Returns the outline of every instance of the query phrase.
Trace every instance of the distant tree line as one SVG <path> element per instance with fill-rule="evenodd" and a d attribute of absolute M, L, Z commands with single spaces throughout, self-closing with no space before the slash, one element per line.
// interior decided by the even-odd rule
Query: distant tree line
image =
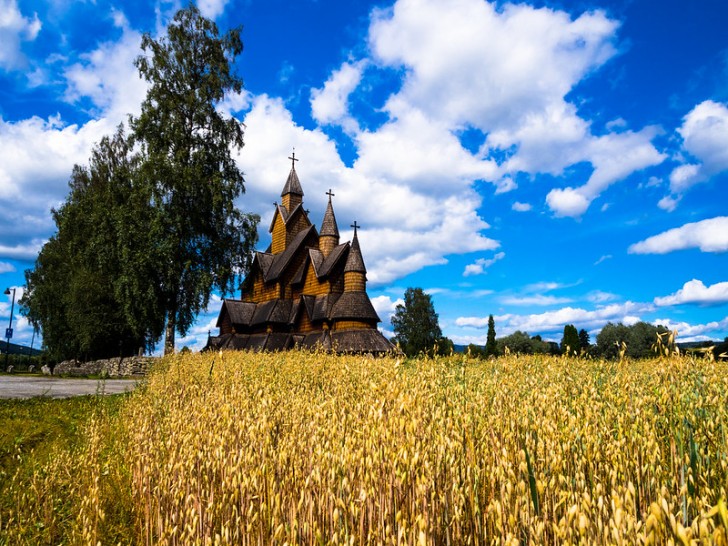
<path fill-rule="evenodd" d="M 504 337 L 496 338 L 493 318 L 491 314 L 489 322 L 486 346 L 471 344 L 466 347 L 471 355 L 483 358 L 511 353 L 516 354 L 542 354 L 598 357 L 608 359 L 618 359 L 622 348 L 625 347 L 625 356 L 632 358 L 644 358 L 656 355 L 654 347 L 657 341 L 658 334 L 669 334 L 667 327 L 641 322 L 628 326 L 620 323 L 615 324 L 610 322 L 605 325 L 596 337 L 596 343 L 591 345 L 589 333 L 584 329 L 578 330 L 571 324 L 565 326 L 561 343 L 543 340 L 540 335 L 530 336 L 527 332 L 517 331 Z M 716 356 L 723 354 L 728 347 L 728 337 L 726 342 L 715 347 Z M 493 348 L 489 349 L 489 343 Z"/>
<path fill-rule="evenodd" d="M 486 358 L 509 354 L 538 354 L 598 357 L 608 359 L 618 359 L 622 350 L 625 356 L 632 358 L 654 357 L 658 336 L 669 334 L 667 327 L 641 322 L 630 325 L 607 323 L 596 337 L 596 343 L 592 345 L 589 333 L 584 329 L 579 330 L 572 324 L 565 325 L 560 343 L 543 340 L 540 335 L 532 336 L 521 330 L 497 339 L 493 314 L 489 316 L 485 347 L 471 343 L 465 350 L 475 357 Z M 443 336 L 431 296 L 421 288 L 409 288 L 405 291 L 403 303 L 397 305 L 392 320 L 395 335 L 392 341 L 398 344 L 401 350 L 408 356 L 450 354 L 454 346 L 451 340 Z M 724 343 L 716 346 L 714 350 L 716 357 L 728 351 L 728 337 Z"/>
<path fill-rule="evenodd" d="M 20 308 L 34 326 L 40 327 L 48 354 L 55 359 L 77 358 L 90 359 L 134 354 L 141 348 L 149 349 L 165 335 L 165 354 L 174 350 L 175 333 L 185 335 L 199 312 L 207 307 L 214 287 L 224 293 L 232 291 L 248 267 L 257 238 L 258 216 L 241 213 L 234 202 L 244 191 L 244 181 L 231 152 L 243 146 L 243 124 L 220 113 L 217 107 L 227 92 L 241 92 L 242 80 L 231 71 L 231 63 L 242 50 L 239 28 L 220 35 L 215 23 L 203 17 L 193 4 L 175 14 L 166 36 L 154 41 L 147 33 L 142 40 L 142 53 L 135 62 L 141 76 L 150 86 L 138 117 L 130 117 L 128 135 L 122 126 L 95 146 L 88 166 L 75 166 L 69 180 L 70 192 L 65 202 L 51 214 L 58 230 L 43 247 L 32 270 L 26 271 L 26 290 Z"/>

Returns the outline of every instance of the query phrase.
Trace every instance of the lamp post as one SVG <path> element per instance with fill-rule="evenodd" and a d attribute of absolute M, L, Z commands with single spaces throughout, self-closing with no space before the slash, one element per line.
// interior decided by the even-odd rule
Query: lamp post
<path fill-rule="evenodd" d="M 6 349 L 5 370 L 8 371 L 9 360 L 10 340 L 12 337 L 13 332 L 12 327 L 13 316 L 14 308 L 14 304 L 16 292 L 16 288 L 12 288 L 12 299 L 10 318 L 9 326 L 6 332 L 6 336 L 7 340 Z M 11 295 L 11 289 L 7 288 L 4 292 L 5 295 Z"/>

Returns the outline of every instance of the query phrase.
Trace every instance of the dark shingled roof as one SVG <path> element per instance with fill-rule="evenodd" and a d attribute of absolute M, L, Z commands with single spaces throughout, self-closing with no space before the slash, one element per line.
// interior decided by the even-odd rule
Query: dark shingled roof
<path fill-rule="evenodd" d="M 320 277 L 319 271 L 324 260 L 323 253 L 317 249 L 311 248 L 309 250 L 309 257 L 313 265 L 316 276 Z"/>
<path fill-rule="evenodd" d="M 233 325 L 249 325 L 256 308 L 256 304 L 251 302 L 246 302 L 239 300 L 227 299 L 223 301 L 223 307 L 227 312 Z M 216 326 L 220 327 L 220 321 L 223 315 L 222 309 Z"/>
<path fill-rule="evenodd" d="M 319 349 L 327 351 L 331 350 L 332 347 L 330 334 L 328 330 L 319 331 L 306 334 L 302 341 L 299 343 L 299 347 L 311 349 Z"/>
<path fill-rule="evenodd" d="M 350 319 L 381 322 L 366 292 L 360 291 L 343 292 L 331 309 L 330 318 L 335 319 Z"/>
<path fill-rule="evenodd" d="M 289 193 L 296 194 L 302 196 L 304 195 L 301 185 L 294 167 L 290 171 L 288 178 L 281 194 L 282 197 Z"/>
<path fill-rule="evenodd" d="M 265 277 L 265 282 L 275 281 L 283 273 L 295 254 L 311 234 L 316 234 L 315 226 L 311 225 L 298 233 L 284 251 L 273 256 L 273 262 Z"/>
<path fill-rule="evenodd" d="M 270 323 L 288 324 L 291 311 L 292 301 L 283 299 L 276 299 L 257 304 L 253 317 L 249 324 L 255 326 Z"/>
<path fill-rule="evenodd" d="M 292 279 L 290 284 L 293 286 L 301 285 L 304 281 L 304 276 L 308 266 L 309 259 L 307 256 L 304 260 Z"/>
<path fill-rule="evenodd" d="M 318 296 L 315 299 L 313 316 L 312 314 L 311 318 L 313 322 L 328 319 L 332 308 L 341 294 L 337 293 L 330 293 Z"/>
<path fill-rule="evenodd" d="M 313 317 L 315 310 L 315 305 L 316 297 L 311 295 L 304 295 L 300 298 L 305 307 L 305 309 L 310 319 Z"/>
<path fill-rule="evenodd" d="M 336 246 L 326 258 L 317 273 L 319 278 L 323 278 L 329 275 L 341 258 L 345 255 L 346 251 L 349 246 L 349 242 Z"/>
<path fill-rule="evenodd" d="M 264 346 L 264 350 L 269 351 L 282 351 L 291 348 L 293 344 L 292 335 L 289 333 L 270 333 Z"/>
<path fill-rule="evenodd" d="M 351 244 L 351 246 L 344 271 L 347 272 L 355 272 L 366 273 L 366 270 L 361 252 L 357 234 L 355 229 L 354 235 Z"/>
<path fill-rule="evenodd" d="M 258 262 L 261 270 L 264 276 L 266 275 L 271 266 L 273 262 L 274 256 L 269 253 L 256 252 L 255 258 Z"/>
<path fill-rule="evenodd" d="M 362 329 L 358 330 L 334 330 L 331 334 L 331 339 L 334 350 L 338 353 L 369 353 L 376 354 L 396 352 L 396 347 L 389 341 L 377 329 Z"/>
<path fill-rule="evenodd" d="M 329 197 L 327 208 L 323 219 L 321 228 L 320 232 L 320 236 L 333 236 L 337 238 L 339 237 L 339 232 L 331 201 L 330 195 Z"/>

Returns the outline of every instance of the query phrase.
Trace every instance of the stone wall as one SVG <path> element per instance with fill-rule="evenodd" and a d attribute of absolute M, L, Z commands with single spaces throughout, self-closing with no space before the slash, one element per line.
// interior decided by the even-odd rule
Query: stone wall
<path fill-rule="evenodd" d="M 53 375 L 85 376 L 90 375 L 97 375 L 113 377 L 143 376 L 148 372 L 151 366 L 157 359 L 153 357 L 136 357 L 118 358 L 100 360 L 83 363 L 73 360 L 65 361 L 57 364 L 53 370 Z"/>

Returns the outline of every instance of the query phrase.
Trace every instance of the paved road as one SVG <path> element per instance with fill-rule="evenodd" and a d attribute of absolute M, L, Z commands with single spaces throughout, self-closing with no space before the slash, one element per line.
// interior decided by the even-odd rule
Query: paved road
<path fill-rule="evenodd" d="M 0 398 L 11 399 L 29 398 L 37 396 L 45 396 L 53 398 L 64 398 L 81 395 L 92 394 L 114 394 L 126 392 L 134 389 L 139 381 L 132 379 L 109 379 L 105 380 L 43 377 L 2 375 L 0 379 Z"/>

